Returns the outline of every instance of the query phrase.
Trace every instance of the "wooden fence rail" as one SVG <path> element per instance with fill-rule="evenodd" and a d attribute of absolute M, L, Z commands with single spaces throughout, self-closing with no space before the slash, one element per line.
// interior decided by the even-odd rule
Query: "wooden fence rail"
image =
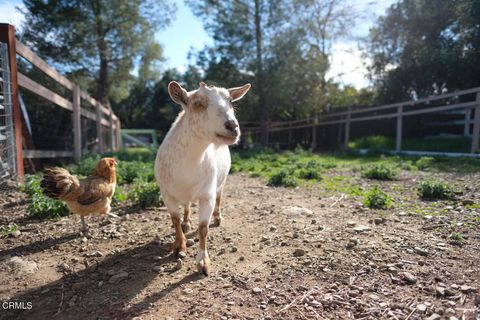
<path fill-rule="evenodd" d="M 466 115 L 464 132 L 469 130 L 469 124 L 473 122 L 472 140 L 470 152 L 473 153 L 480 151 L 480 87 L 424 98 L 414 101 L 407 101 L 386 105 L 357 109 L 353 109 L 350 107 L 345 111 L 340 111 L 321 114 L 298 120 L 270 123 L 268 132 L 275 132 L 288 131 L 290 138 L 292 130 L 310 128 L 312 131 L 312 147 L 316 147 L 316 131 L 317 127 L 336 124 L 344 126 L 344 138 L 343 142 L 346 146 L 350 139 L 351 124 L 355 122 L 360 122 L 387 119 L 396 119 L 396 132 L 395 147 L 396 151 L 402 151 L 403 119 L 407 116 L 411 116 L 449 111 L 467 110 L 466 114 L 469 118 L 472 110 L 474 113 L 474 118 L 472 122 Z M 259 126 L 251 126 L 255 123 L 250 122 L 249 125 L 242 131 L 257 134 L 261 131 Z M 457 100 L 467 100 L 469 95 L 474 96 L 470 101 L 460 102 Z M 449 99 L 455 99 L 456 101 L 449 101 Z"/>
<path fill-rule="evenodd" d="M 16 130 L 17 158 L 17 170 L 21 179 L 23 175 L 23 158 L 66 157 L 73 157 L 77 160 L 82 157 L 82 137 L 81 120 L 82 116 L 96 122 L 96 128 L 99 152 L 111 151 L 116 150 L 120 147 L 120 120 L 113 112 L 109 106 L 105 106 L 80 89 L 78 85 L 72 82 L 39 57 L 24 44 L 15 38 L 15 31 L 13 26 L 6 24 L 0 24 L 0 41 L 6 43 L 9 51 L 11 79 L 12 86 L 14 118 Z M 73 112 L 73 139 L 74 151 L 26 150 L 22 150 L 22 124 L 20 108 L 18 97 L 19 87 L 29 91 L 47 100 L 60 107 Z M 72 92 L 72 100 L 67 99 L 17 71 L 16 56 L 17 54 L 24 58 L 41 71 L 63 87 Z M 108 128 L 110 140 L 108 147 L 102 133 L 104 128 Z M 95 109 L 95 113 L 81 107 L 82 99 Z"/>

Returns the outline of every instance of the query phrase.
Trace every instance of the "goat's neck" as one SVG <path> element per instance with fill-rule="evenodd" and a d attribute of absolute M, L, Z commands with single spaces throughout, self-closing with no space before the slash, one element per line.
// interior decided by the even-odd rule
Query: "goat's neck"
<path fill-rule="evenodd" d="M 212 142 L 198 135 L 189 123 L 188 118 L 184 116 L 184 119 L 178 123 L 177 140 L 178 144 L 182 146 L 186 151 L 186 155 L 188 158 L 198 160 L 202 158 L 206 150 Z"/>

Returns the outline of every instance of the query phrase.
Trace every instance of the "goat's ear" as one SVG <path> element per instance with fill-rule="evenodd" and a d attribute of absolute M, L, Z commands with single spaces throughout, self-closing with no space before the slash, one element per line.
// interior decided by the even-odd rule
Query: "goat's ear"
<path fill-rule="evenodd" d="M 168 86 L 168 91 L 170 96 L 175 103 L 185 106 L 188 104 L 189 99 L 187 91 L 185 89 L 181 87 L 181 85 L 174 81 L 171 81 Z"/>
<path fill-rule="evenodd" d="M 251 85 L 249 84 L 247 84 L 241 87 L 237 87 L 228 89 L 228 90 L 233 103 L 234 102 L 241 99 L 247 93 L 251 87 Z"/>

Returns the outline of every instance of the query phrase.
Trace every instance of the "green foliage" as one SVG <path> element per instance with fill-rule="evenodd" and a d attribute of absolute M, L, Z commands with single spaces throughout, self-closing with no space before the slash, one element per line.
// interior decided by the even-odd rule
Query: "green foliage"
<path fill-rule="evenodd" d="M 415 162 L 415 166 L 420 170 L 425 170 L 430 168 L 435 161 L 435 159 L 431 157 L 422 157 Z"/>
<path fill-rule="evenodd" d="M 121 186 L 117 186 L 115 190 L 115 192 L 112 198 L 112 203 L 110 204 L 114 207 L 115 206 L 121 205 L 120 204 L 127 200 L 128 196 L 128 195 L 125 191 Z"/>
<path fill-rule="evenodd" d="M 461 243 L 465 240 L 464 239 L 463 237 L 460 233 L 456 232 L 452 232 L 450 236 L 451 239 L 456 242 Z"/>
<path fill-rule="evenodd" d="M 362 176 L 366 178 L 380 180 L 393 180 L 398 173 L 397 169 L 389 165 L 383 164 L 385 163 L 381 163 L 365 168 L 362 173 Z"/>
<path fill-rule="evenodd" d="M 394 142 L 392 138 L 387 137 L 379 135 L 374 135 L 372 136 L 363 137 L 357 140 L 352 141 L 348 143 L 348 148 L 353 149 L 359 149 L 380 150 L 390 150 L 394 148 Z"/>
<path fill-rule="evenodd" d="M 480 2 L 469 0 L 447 1 L 413 0 L 401 0 L 391 5 L 384 16 L 379 17 L 377 23 L 371 28 L 366 52 L 371 60 L 370 70 L 378 90 L 381 102 L 394 102 L 411 99 L 408 88 L 413 89 L 419 98 L 440 93 L 443 85 L 449 92 L 479 86 L 480 65 L 476 63 L 480 46 L 478 39 L 480 8 Z"/>
<path fill-rule="evenodd" d="M 8 237 L 8 236 L 12 235 L 19 230 L 18 225 L 14 223 L 10 223 L 10 224 L 2 226 L 0 226 L 0 238 Z"/>
<path fill-rule="evenodd" d="M 150 207 L 157 207 L 163 205 L 163 200 L 160 195 L 160 191 L 156 183 L 152 182 L 136 181 L 133 185 L 131 189 L 128 194 L 128 198 L 133 201 L 137 205 L 138 205 L 143 209 Z"/>
<path fill-rule="evenodd" d="M 280 171 L 271 175 L 268 181 L 268 185 L 271 186 L 297 187 L 298 185 L 298 181 L 295 176 L 289 173 L 285 170 L 280 170 Z"/>
<path fill-rule="evenodd" d="M 118 184 L 132 183 L 135 180 L 139 180 L 147 182 L 150 182 L 154 180 L 154 173 L 153 162 L 127 161 L 119 161 L 117 168 L 117 178 Z"/>
<path fill-rule="evenodd" d="M 378 209 L 386 209 L 392 206 L 393 202 L 393 199 L 386 193 L 377 187 L 374 187 L 374 188 L 365 193 L 364 200 L 363 204 L 367 207 L 369 208 Z"/>
<path fill-rule="evenodd" d="M 418 187 L 418 191 L 421 198 L 430 200 L 443 199 L 447 200 L 454 199 L 455 194 L 453 188 L 447 183 L 442 181 L 436 180 L 426 180 L 422 181 Z"/>
<path fill-rule="evenodd" d="M 156 155 L 157 150 L 146 148 L 137 147 L 139 148 L 124 148 L 112 153 L 105 154 L 104 156 L 109 157 L 113 157 L 119 162 L 127 161 L 127 162 L 131 161 L 146 162 L 154 162 Z"/>
<path fill-rule="evenodd" d="M 29 201 L 29 205 L 27 209 L 27 213 L 31 216 L 35 218 L 41 219 L 52 218 L 56 218 L 69 215 L 70 213 L 67 207 L 63 202 L 56 200 L 51 199 L 44 195 L 41 189 L 40 184 L 40 177 L 33 175 L 27 175 L 25 183 L 21 189 L 28 195 Z"/>

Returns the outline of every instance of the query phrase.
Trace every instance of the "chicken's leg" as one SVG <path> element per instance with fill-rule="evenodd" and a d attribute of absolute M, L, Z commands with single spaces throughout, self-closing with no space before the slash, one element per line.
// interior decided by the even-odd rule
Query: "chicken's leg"
<path fill-rule="evenodd" d="M 85 221 L 85 220 L 84 216 L 81 216 L 81 232 L 85 234 L 88 234 L 88 227 Z"/>

